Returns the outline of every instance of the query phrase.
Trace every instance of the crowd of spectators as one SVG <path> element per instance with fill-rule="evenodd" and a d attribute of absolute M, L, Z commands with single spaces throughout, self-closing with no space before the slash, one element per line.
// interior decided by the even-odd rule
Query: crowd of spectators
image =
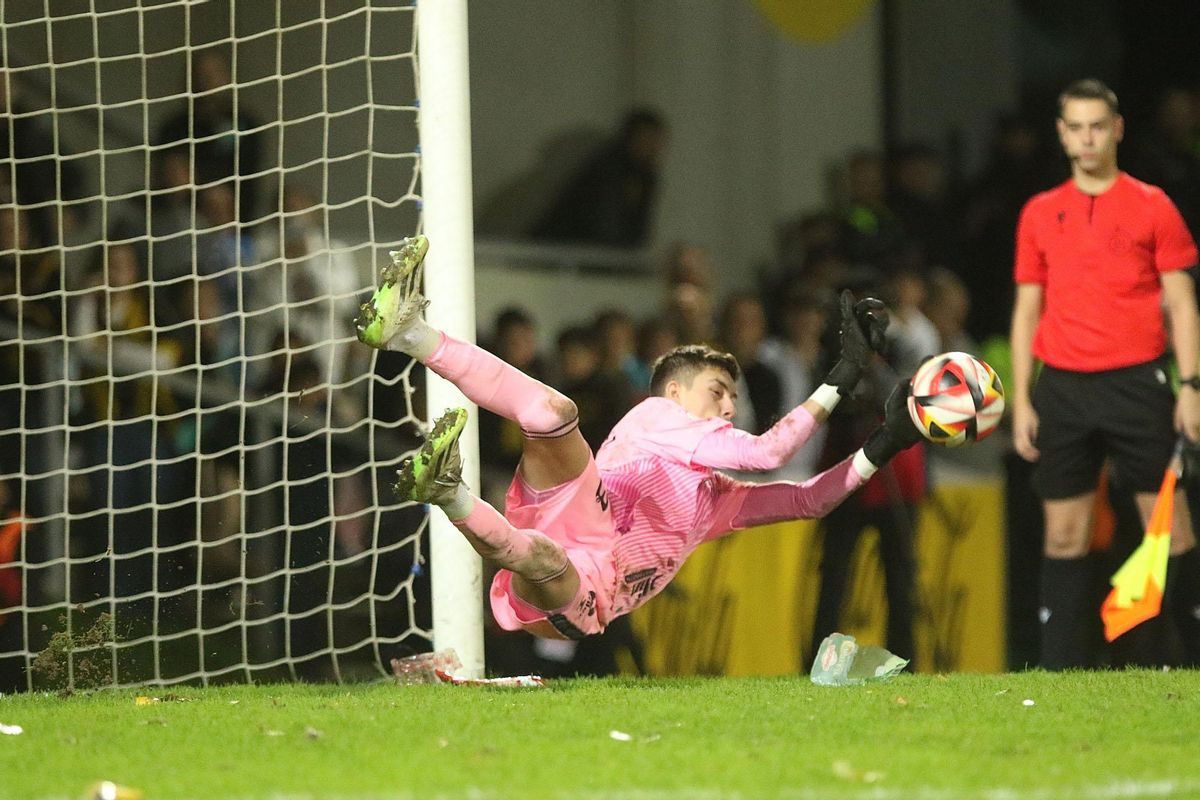
<path fill-rule="evenodd" d="M 310 611 L 327 602 L 329 557 L 361 554 L 370 542 L 369 501 L 377 476 L 358 470 L 366 457 L 353 436 L 316 435 L 319 427 L 351 427 L 371 414 L 388 419 L 399 416 L 361 392 L 338 389 L 369 370 L 370 354 L 347 336 L 363 288 L 371 284 L 346 243 L 331 236 L 312 188 L 287 181 L 270 198 L 257 174 L 268 162 L 257 119 L 232 105 L 228 64 L 215 53 L 194 60 L 194 95 L 157 127 L 148 167 L 153 183 L 133 199 L 105 204 L 103 239 L 83 269 L 65 272 L 59 256 L 65 235 L 86 220 L 85 176 L 55 154 L 38 115 L 15 114 L 0 130 L 0 318 L 0 458 L 0 475 L 36 474 L 37 431 L 69 422 L 71 541 L 73 596 L 88 600 L 116 595 L 144 605 L 200 576 L 216 586 L 242 569 L 237 536 L 252 526 L 291 532 L 257 567 L 264 575 L 283 563 L 296 577 L 282 595 L 296 624 L 289 639 L 299 653 L 326 647 L 329 625 Z M 1067 176 L 1048 125 L 1013 116 L 999 120 L 986 166 L 966 177 L 936 147 L 918 143 L 883 152 L 855 151 L 840 166 L 840 190 L 827 206 L 779 223 L 773 257 L 763 265 L 730 264 L 691 241 L 674 244 L 664 256 L 661 312 L 641 320 L 613 307 L 556 332 L 554 353 L 539 353 L 537 309 L 509 308 L 479 337 L 503 359 L 567 392 L 580 408 L 582 434 L 595 449 L 615 422 L 646 393 L 653 360 L 678 343 L 706 342 L 734 353 L 742 365 L 736 426 L 759 433 L 810 394 L 830 365 L 830 318 L 838 290 L 881 296 L 890 308 L 889 350 L 857 394 L 776 478 L 803 479 L 850 452 L 873 426 L 883 392 L 927 355 L 950 349 L 978 351 L 1006 335 L 1011 304 L 1013 232 L 1023 202 Z M 649 240 L 654 200 L 665 127 L 657 113 L 631 113 L 618 137 L 569 184 L 560 204 L 529 232 L 547 242 L 642 243 Z M 927 489 L 925 454 L 918 448 L 880 472 L 826 528 L 848 543 L 868 523 L 885 529 L 890 645 L 911 653 L 913 511 Z M 1130 144 L 1130 173 L 1167 189 L 1196 233 L 1200 227 L 1200 99 L 1194 90 L 1166 92 L 1151 132 Z M 520 433 L 510 422 L 482 414 L 483 494 L 498 505 L 520 454 Z M 815 635 L 834 625 L 846 578 L 829 557 Z M 237 613 L 235 591 L 212 596 L 212 618 Z M 752 286 L 726 295 L 718 287 L 748 283 L 716 278 L 731 271 L 757 276 Z M 0 111 L 20 112 L 20 98 L 0 95 Z M 249 465 L 240 458 L 246 443 L 266 455 Z M 238 499 L 242 492 L 278 500 L 261 506 Z M 10 488 L 9 495 L 36 501 L 41 493 Z M 72 390 L 55 400 L 64 377 Z"/>
<path fill-rule="evenodd" d="M 157 617 L 160 633 L 222 624 L 246 612 L 259 618 L 284 612 L 291 620 L 287 634 L 273 636 L 293 659 L 329 646 L 327 617 L 332 559 L 351 560 L 359 585 L 337 587 L 338 599 L 367 592 L 372 490 L 379 477 L 371 468 L 365 432 L 371 354 L 353 345 L 352 321 L 373 269 L 355 257 L 355 248 L 332 235 L 313 190 L 289 178 L 266 185 L 254 176 L 267 162 L 266 143 L 252 114 L 234 107 L 227 60 L 215 51 L 204 51 L 193 60 L 192 95 L 152 130 L 146 163 L 147 185 L 120 198 L 84 197 L 84 186 L 102 186 L 100 178 L 78 171 L 48 127 L 48 115 L 25 112 L 19 97 L 0 97 L 14 124 L 0 126 L 0 476 L 32 519 L 68 512 L 64 550 L 54 550 L 53 537 L 28 536 L 17 556 L 34 565 L 69 557 L 68 598 L 82 609 L 111 610 L 132 626 L 120 634 L 136 639 Z M 36 594 L 48 572 L 26 569 L 29 606 L 48 599 Z M 390 579 L 394 586 L 421 557 L 410 545 Z M 411 445 L 411 432 L 383 432 L 397 453 Z M 71 235 L 84 225 L 96 231 L 88 248 Z M 301 675 L 328 676 L 329 659 L 321 659 Z M 236 584 L 242 577 L 259 578 L 249 597 Z M 393 529 L 398 539 L 413 525 Z"/>

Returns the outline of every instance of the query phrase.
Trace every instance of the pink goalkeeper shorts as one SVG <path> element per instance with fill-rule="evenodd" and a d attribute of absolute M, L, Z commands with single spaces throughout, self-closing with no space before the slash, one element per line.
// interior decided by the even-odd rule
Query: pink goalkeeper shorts
<path fill-rule="evenodd" d="M 505 516 L 514 527 L 539 531 L 562 546 L 579 575 L 580 587 L 572 602 L 560 609 L 548 610 L 535 608 L 512 592 L 512 571 L 500 570 L 492 581 L 490 603 L 497 622 L 506 630 L 523 629 L 540 637 L 577 639 L 602 632 L 609 620 L 611 590 L 615 583 L 615 569 L 612 564 L 611 549 L 615 533 L 608 502 L 594 459 L 590 457 L 587 466 L 577 478 L 553 488 L 539 491 L 529 488 L 517 473 L 506 495 Z"/>

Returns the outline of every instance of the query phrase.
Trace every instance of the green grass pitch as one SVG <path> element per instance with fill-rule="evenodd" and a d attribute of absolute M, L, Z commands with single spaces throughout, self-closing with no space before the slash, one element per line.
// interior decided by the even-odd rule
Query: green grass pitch
<path fill-rule="evenodd" d="M 65 697 L 41 694 L 0 697 L 0 724 L 24 728 L 20 735 L 0 735 L 0 799 L 9 800 L 80 799 L 89 784 L 105 779 L 142 790 L 147 800 L 194 798 L 305 800 L 394 800 L 424 798 L 701 798 L 823 798 L 983 800 L 1200 797 L 1200 671 L 904 676 L 884 684 L 838 688 L 814 686 L 806 677 L 562 680 L 541 689 L 378 684 L 350 686 L 267 685 L 108 691 Z M 140 694 L 160 701 L 138 704 Z"/>

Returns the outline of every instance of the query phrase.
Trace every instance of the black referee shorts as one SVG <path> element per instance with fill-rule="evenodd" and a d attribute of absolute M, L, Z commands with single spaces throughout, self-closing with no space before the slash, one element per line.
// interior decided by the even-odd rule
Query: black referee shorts
<path fill-rule="evenodd" d="M 1067 499 L 1095 490 L 1104 458 L 1111 459 L 1113 477 L 1135 492 L 1157 492 L 1177 439 L 1173 423 L 1175 396 L 1168 379 L 1165 358 L 1147 363 L 1095 373 L 1074 372 L 1044 366 L 1035 385 L 1032 401 L 1040 419 L 1036 444 L 1041 454 L 1033 473 L 1034 490 L 1044 499 Z"/>

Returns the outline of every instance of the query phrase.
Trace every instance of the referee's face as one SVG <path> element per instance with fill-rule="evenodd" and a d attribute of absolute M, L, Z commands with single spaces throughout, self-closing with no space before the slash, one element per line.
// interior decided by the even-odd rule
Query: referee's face
<path fill-rule="evenodd" d="M 1099 99 L 1071 98 L 1064 103 L 1062 113 L 1057 122 L 1057 128 L 1064 151 L 1072 163 L 1072 168 L 1090 174 L 1101 174 L 1115 170 L 1117 145 L 1123 137 L 1123 117 L 1112 112 L 1107 103 Z"/>

